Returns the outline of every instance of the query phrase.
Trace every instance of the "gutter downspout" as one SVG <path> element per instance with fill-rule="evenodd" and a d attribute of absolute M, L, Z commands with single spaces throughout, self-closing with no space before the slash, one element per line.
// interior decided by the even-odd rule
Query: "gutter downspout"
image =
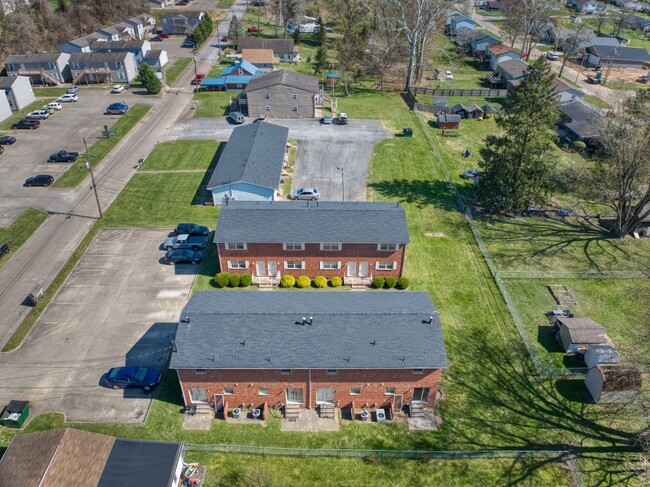
<path fill-rule="evenodd" d="M 312 409 L 312 390 L 311 392 L 312 386 L 311 369 L 308 369 L 308 398 L 309 400 L 308 405 L 308 409 Z"/>

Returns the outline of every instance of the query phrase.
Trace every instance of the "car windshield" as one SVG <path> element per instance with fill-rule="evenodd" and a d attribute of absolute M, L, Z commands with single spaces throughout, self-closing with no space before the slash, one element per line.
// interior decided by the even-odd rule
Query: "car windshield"
<path fill-rule="evenodd" d="M 115 378 L 119 373 L 120 371 L 121 370 L 116 368 L 111 371 L 109 375 L 110 378 Z"/>
<path fill-rule="evenodd" d="M 135 376 L 135 379 L 140 382 L 144 381 L 145 378 L 147 374 L 147 369 L 142 367 L 139 367 Z"/>

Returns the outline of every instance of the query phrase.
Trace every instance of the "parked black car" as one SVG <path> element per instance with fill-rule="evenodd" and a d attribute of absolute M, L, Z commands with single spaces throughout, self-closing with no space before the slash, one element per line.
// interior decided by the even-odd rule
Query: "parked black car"
<path fill-rule="evenodd" d="M 69 152 L 65 150 L 61 150 L 53 154 L 48 158 L 47 162 L 72 162 L 76 161 L 79 157 L 79 152 Z"/>
<path fill-rule="evenodd" d="M 40 120 L 35 120 L 23 119 L 16 122 L 12 125 L 13 130 L 14 129 L 36 129 L 40 127 Z"/>
<path fill-rule="evenodd" d="M 15 144 L 16 139 L 15 137 L 7 135 L 0 137 L 0 144 L 5 145 L 12 145 L 14 142 Z"/>
<path fill-rule="evenodd" d="M 29 187 L 34 186 L 50 186 L 54 181 L 53 176 L 45 174 L 41 174 L 27 179 L 23 185 Z"/>
<path fill-rule="evenodd" d="M 202 254 L 188 249 L 175 249 L 177 250 L 172 250 L 166 253 L 164 259 L 166 264 L 172 264 L 187 263 L 196 264 L 202 262 Z"/>
<path fill-rule="evenodd" d="M 198 225 L 193 223 L 180 223 L 174 231 L 174 235 L 186 234 L 192 236 L 206 236 L 209 234 L 209 230 L 207 227 Z"/>

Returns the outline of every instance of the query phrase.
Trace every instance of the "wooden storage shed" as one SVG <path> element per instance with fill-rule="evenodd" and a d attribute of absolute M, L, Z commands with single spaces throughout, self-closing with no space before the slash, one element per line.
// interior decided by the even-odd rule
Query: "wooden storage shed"
<path fill-rule="evenodd" d="M 458 130 L 460 125 L 461 117 L 460 115 L 443 113 L 437 114 L 437 123 L 439 128 L 445 130 L 447 129 Z"/>
<path fill-rule="evenodd" d="M 585 384 L 595 403 L 610 404 L 620 404 L 632 402 L 641 391 L 642 383 L 642 378 L 640 373 L 635 367 L 624 367 L 609 365 L 601 365 L 590 369 L 585 380 Z"/>
<path fill-rule="evenodd" d="M 589 318 L 579 318 L 557 317 L 555 321 L 555 327 L 558 341 L 563 349 L 567 353 L 575 353 L 579 347 L 591 345 L 612 345 L 611 341 L 602 326 Z"/>

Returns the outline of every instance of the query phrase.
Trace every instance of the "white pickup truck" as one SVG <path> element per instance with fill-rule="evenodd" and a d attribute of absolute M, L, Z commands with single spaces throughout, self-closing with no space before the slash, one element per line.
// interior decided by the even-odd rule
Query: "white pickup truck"
<path fill-rule="evenodd" d="M 170 237 L 163 242 L 163 246 L 166 250 L 185 249 L 190 249 L 195 251 L 206 248 L 208 240 L 208 236 L 191 236 L 187 234 L 181 234 L 176 236 Z"/>

